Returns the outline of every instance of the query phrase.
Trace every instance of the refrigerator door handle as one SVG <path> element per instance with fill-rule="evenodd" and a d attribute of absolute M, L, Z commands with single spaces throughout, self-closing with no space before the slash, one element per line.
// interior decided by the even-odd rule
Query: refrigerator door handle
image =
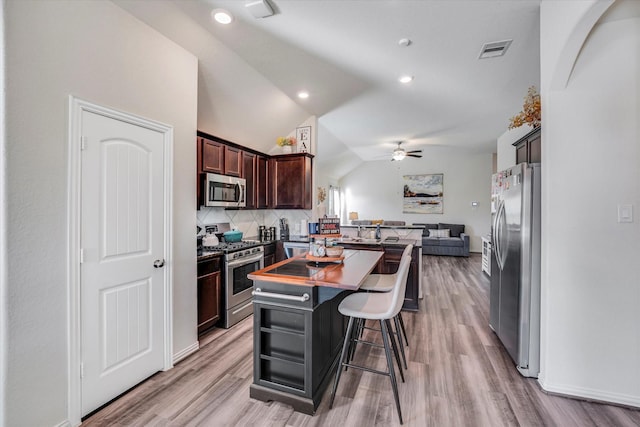
<path fill-rule="evenodd" d="M 504 201 L 500 201 L 496 215 L 495 220 L 494 230 L 496 246 L 496 259 L 499 269 L 503 271 L 504 265 L 504 261 L 503 232 L 503 225 L 505 210 L 505 205 Z"/>

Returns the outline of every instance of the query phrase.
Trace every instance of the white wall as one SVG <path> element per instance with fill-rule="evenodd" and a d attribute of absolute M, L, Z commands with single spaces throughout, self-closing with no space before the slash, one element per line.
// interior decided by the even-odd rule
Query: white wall
<path fill-rule="evenodd" d="M 497 140 L 497 171 L 502 171 L 516 165 L 516 152 L 515 148 L 512 144 L 521 138 L 532 130 L 532 128 L 526 125 L 505 131 Z"/>
<path fill-rule="evenodd" d="M 310 114 L 243 59 L 223 41 L 229 28 L 217 28 L 212 25 L 210 15 L 211 7 L 209 2 L 185 2 L 179 7 L 170 1 L 113 0 L 120 6 L 197 56 L 200 64 L 198 76 L 198 129 L 221 138 L 267 153 L 275 147 L 277 137 L 282 136 L 295 127 L 307 119 Z"/>
<path fill-rule="evenodd" d="M 481 252 L 481 236 L 490 233 L 490 181 L 492 173 L 492 153 L 472 153 L 463 149 L 432 146 L 423 149 L 423 159 L 408 158 L 400 162 L 383 161 L 365 162 L 340 180 L 340 184 L 346 204 L 344 212 L 357 211 L 360 219 L 405 220 L 407 224 L 418 223 L 436 223 L 440 222 L 465 224 L 465 230 L 470 236 L 470 249 L 474 252 Z M 444 173 L 444 214 L 402 214 L 403 175 L 427 174 Z M 479 201 L 479 206 L 475 209 L 470 206 L 472 201 Z"/>
<path fill-rule="evenodd" d="M 543 1 L 541 10 L 542 88 L 543 111 L 542 180 L 543 205 L 542 252 L 542 370 L 540 380 L 543 387 L 550 391 L 632 405 L 640 406 L 640 268 L 640 210 L 640 2 L 616 1 L 602 23 L 595 26 L 581 50 L 566 88 L 550 89 L 556 67 L 555 54 L 564 41 L 563 31 L 557 32 L 558 23 L 575 22 L 590 2 L 565 2 Z M 634 205 L 634 223 L 617 223 L 617 207 L 620 203 Z"/>
<path fill-rule="evenodd" d="M 6 422 L 6 411 L 5 407 L 6 383 L 7 327 L 7 315 L 8 311 L 7 292 L 7 252 L 6 195 L 6 151 L 5 128 L 5 65 L 4 54 L 0 54 L 0 427 L 5 426 Z M 4 32 L 4 7 L 5 5 L 4 0 L 0 2 L 0 52 L 5 52 Z"/>
<path fill-rule="evenodd" d="M 195 205 L 195 147 L 197 91 L 197 59 L 181 48 L 110 2 L 100 1 L 12 1 L 6 3 L 7 153 L 8 275 L 8 331 L 6 347 L 8 368 L 5 413 L 6 425 L 51 426 L 67 420 L 68 353 L 67 320 L 67 154 L 68 95 L 72 94 L 83 99 L 156 120 L 174 126 L 174 234 L 173 238 L 174 320 L 174 349 L 175 353 L 196 342 L 196 324 Z"/>

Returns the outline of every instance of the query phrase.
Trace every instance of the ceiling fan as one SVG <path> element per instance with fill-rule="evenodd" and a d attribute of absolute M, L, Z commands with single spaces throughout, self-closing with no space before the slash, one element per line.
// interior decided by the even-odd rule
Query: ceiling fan
<path fill-rule="evenodd" d="M 401 148 L 402 141 L 400 141 L 397 146 L 394 150 L 392 154 L 392 161 L 401 161 L 406 157 L 410 157 L 421 158 L 422 150 L 415 150 L 407 151 Z"/>

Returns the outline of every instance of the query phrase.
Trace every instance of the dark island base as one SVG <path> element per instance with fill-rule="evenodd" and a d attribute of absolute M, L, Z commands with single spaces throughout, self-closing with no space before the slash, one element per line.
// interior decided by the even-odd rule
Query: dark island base
<path fill-rule="evenodd" d="M 336 288 L 299 286 L 263 281 L 256 281 L 255 286 L 261 288 L 261 293 L 254 296 L 254 381 L 250 388 L 250 397 L 264 401 L 278 401 L 291 405 L 295 411 L 311 415 L 314 414 L 335 372 L 346 327 L 345 319 L 338 311 L 338 304 L 351 292 Z M 290 298 L 306 294 L 308 299 L 294 300 Z"/>
<path fill-rule="evenodd" d="M 339 357 L 336 357 L 333 362 L 329 371 L 318 388 L 313 398 L 309 398 L 292 394 L 256 384 L 250 384 L 250 397 L 262 401 L 276 401 L 290 405 L 294 411 L 310 415 L 314 415 L 322 399 L 324 393 L 334 377 L 335 370 Z"/>

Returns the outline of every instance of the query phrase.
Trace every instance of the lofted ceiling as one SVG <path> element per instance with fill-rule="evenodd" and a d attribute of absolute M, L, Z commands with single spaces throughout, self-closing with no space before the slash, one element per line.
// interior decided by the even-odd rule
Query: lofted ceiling
<path fill-rule="evenodd" d="M 404 149 L 418 149 L 433 145 L 453 146 L 481 152 L 494 152 L 496 140 L 507 128 L 509 118 L 519 112 L 528 86 L 539 86 L 539 0 L 303 0 L 268 0 L 277 12 L 271 17 L 256 19 L 247 11 L 243 0 L 207 0 L 147 1 L 115 0 L 118 4 L 196 54 L 200 60 L 199 92 L 204 100 L 199 101 L 199 110 L 222 94 L 229 107 L 233 108 L 232 97 L 250 96 L 253 102 L 236 113 L 260 116 L 245 122 L 245 127 L 255 126 L 255 137 L 246 129 L 225 129 L 224 114 L 210 127 L 219 128 L 229 139 L 247 139 L 258 145 L 272 146 L 276 136 L 289 131 L 311 115 L 317 116 L 319 124 L 319 152 L 324 135 L 332 158 L 341 152 L 362 160 L 378 160 L 389 157 L 397 141 L 405 141 Z M 208 67 L 220 66 L 221 49 L 250 68 L 251 78 L 239 84 L 231 72 L 211 71 Z M 484 43 L 513 39 L 505 55 L 497 58 L 477 59 Z M 209 14 L 213 8 L 223 8 L 234 14 L 235 20 L 226 26 L 215 23 Z M 220 86 L 226 74 L 230 87 L 217 89 L 216 95 L 201 95 L 211 87 Z M 411 83 L 404 85 L 397 81 L 402 73 L 415 76 Z M 193 39 L 206 35 L 211 49 Z M 297 99 L 299 90 L 309 91 L 309 99 Z M 405 37 L 412 43 L 405 48 L 397 43 Z M 207 120 L 199 117 L 199 126 Z"/>

